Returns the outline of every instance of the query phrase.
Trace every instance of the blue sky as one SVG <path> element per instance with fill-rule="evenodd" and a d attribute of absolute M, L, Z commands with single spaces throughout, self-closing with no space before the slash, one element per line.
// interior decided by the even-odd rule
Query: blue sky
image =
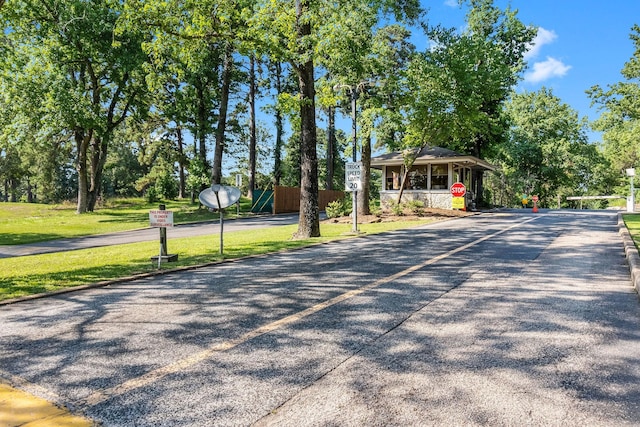
<path fill-rule="evenodd" d="M 509 5 L 518 11 L 518 17 L 524 24 L 539 27 L 538 38 L 528 57 L 529 68 L 525 74 L 525 78 L 515 90 L 520 91 L 535 91 L 544 86 L 552 89 L 554 95 L 577 111 L 580 116 L 593 120 L 600 116 L 597 108 L 590 105 L 591 101 L 584 91 L 595 85 L 605 87 L 623 80 L 620 72 L 625 63 L 633 56 L 634 46 L 629 37 L 633 24 L 640 24 L 640 0 L 495 0 L 494 4 L 502 9 Z M 456 0 L 422 0 L 423 8 L 428 9 L 427 18 L 430 24 L 441 24 L 447 27 L 462 28 L 465 22 L 465 10 L 461 9 Z M 599 134 L 589 133 L 593 143 L 599 138 Z"/>

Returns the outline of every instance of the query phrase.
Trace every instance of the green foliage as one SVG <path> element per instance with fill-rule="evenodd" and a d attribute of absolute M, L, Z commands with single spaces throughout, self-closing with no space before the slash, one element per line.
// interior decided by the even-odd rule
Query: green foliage
<path fill-rule="evenodd" d="M 211 184 L 209 166 L 199 156 L 190 162 L 188 170 L 189 172 L 186 182 L 187 189 L 197 195 L 202 189 L 207 188 Z"/>
<path fill-rule="evenodd" d="M 488 183 L 495 195 L 499 195 L 507 205 L 519 205 L 521 194 L 538 195 L 541 201 L 539 206 L 555 206 L 558 196 L 597 194 L 608 189 L 606 183 L 606 173 L 602 167 L 604 161 L 596 146 L 589 144 L 586 135 L 587 124 L 584 120 L 580 120 L 576 112 L 554 95 L 551 90 L 544 88 L 535 93 L 526 92 L 513 95 L 506 109 L 512 125 L 509 135 L 509 141 L 501 146 L 495 161 L 501 164 L 501 176 Z M 505 190 L 509 194 L 502 194 Z"/>
<path fill-rule="evenodd" d="M 400 216 L 404 215 L 404 204 L 400 203 L 392 203 L 390 207 L 391 212 L 393 215 Z"/>
<path fill-rule="evenodd" d="M 420 200 L 412 200 L 406 203 L 406 208 L 408 208 L 411 212 L 415 214 L 421 214 L 424 208 L 424 204 L 425 203 Z"/>
<path fill-rule="evenodd" d="M 599 106 L 602 115 L 592 124 L 594 129 L 602 132 L 603 142 L 603 152 L 611 166 L 610 170 L 614 175 L 609 177 L 614 179 L 616 188 L 621 194 L 628 194 L 628 183 L 624 171 L 628 168 L 638 167 L 640 163 L 640 41 L 640 25 L 634 25 L 630 35 L 634 48 L 633 56 L 625 63 L 621 71 L 624 80 L 610 86 L 606 89 L 596 85 L 587 92 L 591 98 L 593 103 Z"/>
<path fill-rule="evenodd" d="M 134 29 L 122 34 L 114 33 L 115 22 L 122 11 L 122 3 L 107 1 L 80 2 L 69 0 L 53 0 L 43 7 L 39 1 L 28 0 L 13 3 L 2 9 L 2 20 L 7 23 L 5 35 L 10 41 L 10 61 L 2 62 L 0 79 L 16 89 L 8 94 L 14 107 L 9 127 L 20 127 L 29 131 L 16 137 L 16 145 L 28 144 L 40 152 L 44 152 L 48 162 L 37 167 L 48 176 L 48 169 L 67 164 L 71 159 L 55 159 L 50 153 L 72 153 L 67 144 L 73 144 L 75 151 L 75 167 L 78 172 L 78 213 L 92 211 L 100 192 L 102 173 L 114 132 L 131 112 L 145 109 L 142 64 L 147 59 L 141 49 L 141 34 Z M 24 160 L 30 156 L 27 149 L 20 153 Z"/>
<path fill-rule="evenodd" d="M 340 200 L 337 200 L 329 203 L 326 208 L 326 212 L 327 218 L 334 218 L 341 217 L 347 215 L 350 209 L 347 209 L 344 199 Z"/>
<path fill-rule="evenodd" d="M 428 33 L 434 47 L 414 57 L 407 73 L 408 91 L 413 99 L 409 104 L 408 111 L 409 123 L 404 142 L 405 147 L 422 147 L 427 144 L 445 147 L 482 158 L 492 146 L 505 140 L 507 125 L 502 114 L 502 108 L 524 67 L 523 56 L 536 31 L 522 24 L 510 9 L 500 10 L 494 6 L 492 0 L 469 0 L 470 7 L 467 17 L 468 27 L 462 34 L 453 29 L 431 28 Z"/>
<path fill-rule="evenodd" d="M 177 198 L 178 194 L 178 190 L 177 183 L 172 170 L 168 169 L 164 169 L 156 178 L 155 185 L 155 190 L 159 196 L 166 200 L 172 200 Z"/>
<path fill-rule="evenodd" d="M 154 203 L 159 201 L 158 193 L 155 186 L 150 186 L 149 188 L 148 186 L 144 192 L 145 201 L 148 203 Z"/>
<path fill-rule="evenodd" d="M 369 208 L 370 209 L 370 213 L 375 216 L 379 216 L 382 215 L 382 209 L 379 203 L 372 201 L 371 200 Z"/>

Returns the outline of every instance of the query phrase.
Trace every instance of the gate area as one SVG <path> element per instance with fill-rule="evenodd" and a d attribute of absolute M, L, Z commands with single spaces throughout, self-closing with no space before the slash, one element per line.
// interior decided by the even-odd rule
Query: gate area
<path fill-rule="evenodd" d="M 254 190 L 252 200 L 252 212 L 257 213 L 263 212 L 276 214 L 281 213 L 285 213 L 298 212 L 300 208 L 300 187 L 294 187 L 274 186 L 274 190 Z M 326 207 L 330 202 L 343 199 L 345 195 L 344 191 L 330 190 L 320 190 L 318 204 L 321 211 L 326 209 Z"/>

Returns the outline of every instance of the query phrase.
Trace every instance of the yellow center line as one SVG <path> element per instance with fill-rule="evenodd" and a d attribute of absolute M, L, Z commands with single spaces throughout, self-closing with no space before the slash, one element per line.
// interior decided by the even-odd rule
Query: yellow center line
<path fill-rule="evenodd" d="M 248 341 L 294 323 L 315 313 L 359 295 L 367 291 L 405 276 L 472 247 L 540 217 L 534 217 L 512 225 L 502 230 L 478 239 L 474 241 L 410 267 L 406 269 L 363 286 L 344 293 L 310 307 L 304 310 L 267 324 L 241 335 L 237 338 L 213 345 L 202 351 L 172 363 L 151 371 L 141 376 L 128 380 L 117 386 L 94 392 L 79 403 L 88 406 L 93 406 L 103 402 L 112 397 L 117 396 L 153 383 L 168 375 L 176 373 L 206 360 L 217 353 L 230 350 Z"/>

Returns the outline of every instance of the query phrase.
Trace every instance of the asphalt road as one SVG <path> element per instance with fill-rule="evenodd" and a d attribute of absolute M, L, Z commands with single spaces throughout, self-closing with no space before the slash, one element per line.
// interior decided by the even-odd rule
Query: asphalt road
<path fill-rule="evenodd" d="M 90 290 L 0 307 L 0 376 L 28 391 L 80 412 L 106 426 L 236 426 L 252 425 L 303 426 L 512 425 L 614 426 L 637 425 L 640 418 L 640 301 L 633 290 L 617 226 L 617 212 L 575 212 L 483 214 L 385 234 L 358 238 Z"/>
<path fill-rule="evenodd" d="M 0 258 L 31 255 L 58 252 L 104 246 L 159 240 L 159 229 L 155 228 L 142 229 L 89 236 L 63 239 L 19 245 L 0 245 Z M 293 224 L 297 223 L 299 216 L 297 212 L 292 214 L 267 215 L 235 219 L 223 219 L 224 232 L 264 228 L 266 227 Z M 220 224 L 219 219 L 215 221 L 176 225 L 177 226 L 167 228 L 167 239 L 219 234 Z"/>

